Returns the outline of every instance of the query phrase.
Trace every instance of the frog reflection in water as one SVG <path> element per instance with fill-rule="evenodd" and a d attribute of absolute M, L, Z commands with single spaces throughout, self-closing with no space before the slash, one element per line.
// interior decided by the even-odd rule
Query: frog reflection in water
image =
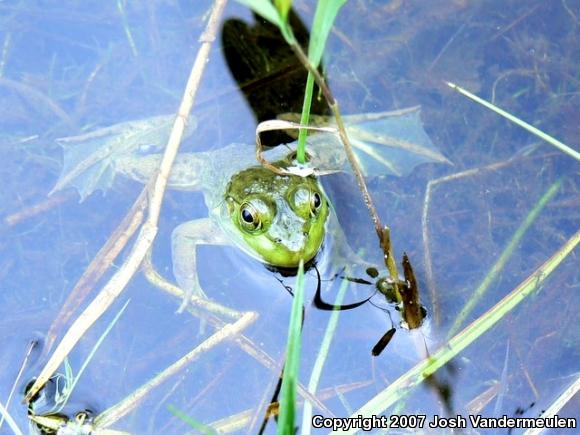
<path fill-rule="evenodd" d="M 184 153 L 177 155 L 169 180 L 169 188 L 202 192 L 208 209 L 208 217 L 184 223 L 177 227 L 172 233 L 172 258 L 175 279 L 185 292 L 183 308 L 191 295 L 204 296 L 198 280 L 196 250 L 199 244 L 234 245 L 263 263 L 281 268 L 296 268 L 302 258 L 306 263 L 316 256 L 325 240 L 332 243 L 322 269 L 333 268 L 362 262 L 349 248 L 337 218 L 317 178 L 313 176 L 279 175 L 257 164 L 252 146 L 233 144 L 223 148 L 206 152 Z M 84 197 L 97 188 L 108 189 L 115 174 L 122 174 L 137 181 L 147 182 L 159 166 L 161 154 L 140 155 L 147 140 L 153 140 L 153 136 L 147 133 L 147 119 L 123 123 L 84 135 L 60 140 L 65 148 L 65 166 L 54 191 L 73 184 Z M 418 107 L 391 112 L 346 116 L 345 121 L 353 145 L 360 150 L 360 163 L 367 175 L 404 175 L 423 162 L 447 162 L 444 156 L 438 152 L 422 128 Z M 309 138 L 309 165 L 323 175 L 348 170 L 346 154 L 339 140 L 332 134 L 315 134 Z M 294 166 L 292 146 L 277 146 L 263 154 L 266 159 L 282 169 Z M 155 132 L 169 131 L 172 117 L 156 117 Z M 147 149 L 158 149 L 162 143 L 147 143 Z M 124 137 L 122 148 L 116 143 Z M 82 152 L 81 143 L 88 151 Z M 104 143 L 94 143 L 95 138 Z"/>

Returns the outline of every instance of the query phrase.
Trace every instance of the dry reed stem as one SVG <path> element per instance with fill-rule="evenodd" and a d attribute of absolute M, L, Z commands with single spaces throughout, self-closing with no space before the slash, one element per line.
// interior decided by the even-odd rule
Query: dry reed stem
<path fill-rule="evenodd" d="M 91 262 L 67 298 L 60 310 L 56 318 L 51 325 L 48 333 L 43 351 L 43 354 L 47 354 L 53 346 L 60 331 L 77 310 L 98 281 L 109 268 L 143 221 L 145 208 L 147 203 L 146 191 L 144 189 L 129 211 Z"/>
<path fill-rule="evenodd" d="M 215 0 L 205 31 L 200 38 L 201 45 L 199 49 L 186 86 L 158 173 L 155 177 L 149 201 L 149 214 L 129 255 L 125 262 L 113 276 L 96 297 L 73 323 L 24 399 L 29 402 L 33 396 L 37 393 L 57 369 L 83 335 L 117 298 L 138 269 L 147 252 L 150 248 L 157 234 L 157 224 L 170 170 L 177 154 L 187 119 L 195 98 L 196 93 L 208 59 L 211 46 L 217 32 L 218 24 L 226 4 L 228 0 Z M 150 189 L 149 183 L 144 189 Z"/>
<path fill-rule="evenodd" d="M 161 384 L 170 377 L 182 370 L 186 366 L 196 360 L 202 355 L 223 341 L 238 334 L 258 319 L 257 313 L 253 312 L 246 312 L 241 318 L 234 323 L 228 324 L 209 337 L 191 351 L 185 355 L 143 386 L 138 389 L 132 394 L 120 402 L 97 416 L 94 421 L 95 426 L 104 428 L 112 424 L 131 411 L 155 388 Z"/>
<path fill-rule="evenodd" d="M 218 314 L 231 318 L 233 320 L 238 320 L 244 313 L 229 308 L 207 299 L 199 298 L 193 294 L 186 309 L 194 316 L 204 320 L 217 330 L 224 327 L 227 324 L 215 314 Z M 274 373 L 278 374 L 281 368 L 271 356 L 254 343 L 251 339 L 240 333 L 233 340 L 244 352 L 253 358 L 261 365 Z M 143 269 L 146 276 L 155 286 L 183 301 L 185 292 L 179 287 L 169 282 L 156 271 L 151 262 L 150 255 L 147 255 L 143 263 Z M 298 393 L 305 399 L 310 401 L 319 409 L 329 415 L 333 414 L 315 395 L 311 394 L 303 384 L 299 382 L 298 387 Z"/>

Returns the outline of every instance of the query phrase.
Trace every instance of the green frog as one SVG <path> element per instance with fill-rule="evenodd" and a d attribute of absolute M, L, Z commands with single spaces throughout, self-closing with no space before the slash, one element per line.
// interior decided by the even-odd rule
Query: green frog
<path fill-rule="evenodd" d="M 198 279 L 196 255 L 197 246 L 201 244 L 222 245 L 233 245 L 266 265 L 284 269 L 296 269 L 302 259 L 306 264 L 318 254 L 328 232 L 335 233 L 342 242 L 344 237 L 328 199 L 317 177 L 275 173 L 257 163 L 252 146 L 243 144 L 232 144 L 224 148 L 212 151 L 180 154 L 175 162 L 167 185 L 174 189 L 202 192 L 208 211 L 208 217 L 186 222 L 175 228 L 172 234 L 172 259 L 174 276 L 186 295 L 181 310 L 185 307 L 188 295 L 205 296 Z M 137 181 L 146 182 L 159 165 L 160 155 L 149 155 L 140 157 L 130 156 L 116 159 L 115 171 Z M 285 146 L 280 146 L 266 152 L 264 156 L 277 167 L 288 168 L 296 164 L 293 150 Z M 345 157 L 343 152 L 336 154 L 336 147 L 321 146 L 316 152 L 332 153 L 335 157 Z M 347 246 L 341 243 L 340 256 L 353 259 L 357 258 Z"/>
<path fill-rule="evenodd" d="M 336 135 L 318 134 L 310 137 L 308 146 L 310 175 L 274 172 L 258 164 L 251 145 L 234 144 L 213 151 L 184 153 L 178 155 L 168 181 L 169 188 L 202 192 L 208 211 L 207 217 L 183 223 L 174 229 L 172 236 L 172 259 L 174 276 L 185 294 L 182 310 L 192 295 L 205 296 L 198 279 L 196 249 L 199 244 L 233 245 L 265 264 L 279 268 L 290 269 L 297 268 L 301 259 L 306 263 L 314 259 L 329 234 L 333 236 L 332 258 L 340 258 L 343 264 L 360 261 L 348 245 L 330 202 L 313 170 L 323 175 L 348 170 L 346 154 Z M 352 143 L 371 160 L 361 160 L 361 166 L 372 174 L 403 173 L 426 161 L 446 161 L 444 157 L 437 151 L 422 128 L 418 108 L 367 116 L 345 117 Z M 119 174 L 144 183 L 156 172 L 161 158 L 160 154 L 142 155 L 142 136 L 141 132 L 135 146 L 127 145 L 107 161 L 106 172 L 102 167 L 97 173 Z M 263 154 L 277 168 L 295 168 L 294 146 L 277 146 Z M 77 177 L 76 188 L 82 191 L 76 169 L 74 177 L 64 173 L 60 176 L 68 181 L 57 185 L 59 189 Z M 96 178 L 91 178 L 91 190 L 100 184 Z M 111 175 L 106 175 L 107 187 L 111 181 Z M 86 167 L 75 162 L 73 168 Z M 81 141 L 69 137 L 68 142 Z M 375 162 L 367 166 L 366 161 Z"/>

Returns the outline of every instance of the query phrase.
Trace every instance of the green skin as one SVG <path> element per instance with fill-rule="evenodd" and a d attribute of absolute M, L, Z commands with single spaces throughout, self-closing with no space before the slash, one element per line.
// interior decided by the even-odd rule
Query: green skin
<path fill-rule="evenodd" d="M 325 235 L 325 223 L 328 216 L 328 205 L 318 181 L 314 177 L 282 176 L 274 173 L 262 167 L 253 167 L 233 175 L 225 193 L 225 198 L 231 223 L 255 256 L 265 263 L 279 267 L 296 268 L 302 258 L 306 262 L 312 259 L 320 249 Z"/>
<path fill-rule="evenodd" d="M 180 154 L 174 165 L 169 181 L 169 186 L 175 189 L 203 192 L 208 211 L 208 217 L 187 222 L 178 226 L 172 234 L 172 255 L 174 274 L 178 283 L 186 292 L 186 302 L 190 295 L 205 296 L 199 283 L 196 268 L 196 249 L 198 244 L 234 245 L 265 264 L 283 268 L 296 268 L 302 258 L 306 263 L 314 258 L 323 244 L 329 225 L 333 228 L 332 232 L 338 234 L 338 256 L 352 260 L 356 258 L 347 246 L 335 216 L 330 211 L 329 203 L 318 180 L 313 176 L 279 175 L 256 164 L 252 147 L 248 145 L 235 144 L 214 151 Z M 133 179 L 145 182 L 159 165 L 159 154 L 140 157 L 135 156 L 120 158 L 115 161 L 115 171 Z M 278 147 L 265 153 L 265 157 L 279 167 L 291 167 L 289 148 Z M 325 158 L 341 161 L 344 156 L 341 148 L 329 147 L 321 150 Z"/>

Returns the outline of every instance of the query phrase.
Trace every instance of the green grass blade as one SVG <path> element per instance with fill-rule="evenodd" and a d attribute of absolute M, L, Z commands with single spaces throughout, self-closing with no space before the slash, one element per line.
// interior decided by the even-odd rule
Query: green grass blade
<path fill-rule="evenodd" d="M 465 96 L 504 117 L 510 121 L 532 133 L 580 162 L 580 153 L 572 148 L 533 126 L 523 121 L 507 112 L 475 95 L 455 84 L 450 82 L 446 82 L 448 86 Z"/>
<path fill-rule="evenodd" d="M 71 385 L 67 387 L 67 390 L 56 412 L 60 412 L 64 407 L 68 401 L 78 382 L 90 362 L 91 362 L 97 351 L 121 316 L 124 312 L 130 302 L 130 299 L 128 299 L 101 335 L 91 350 L 88 356 L 87 356 L 73 381 Z M 67 376 L 72 376 L 72 371 L 69 366 L 67 369 Z"/>
<path fill-rule="evenodd" d="M 315 396 L 324 365 L 326 361 L 338 322 L 340 310 L 335 308 L 332 312 L 329 318 L 328 324 L 313 367 L 308 386 L 308 391 Z M 309 435 L 311 432 L 312 416 L 312 404 L 306 400 L 304 404 L 301 430 L 303 435 Z M 343 280 L 333 305 L 337 307 L 341 305 L 349 282 L 348 280 Z"/>
<path fill-rule="evenodd" d="M 525 234 L 539 215 L 542 210 L 555 195 L 559 189 L 562 183 L 562 179 L 559 179 L 549 187 L 549 188 L 542 196 L 517 229 L 506 247 L 483 280 L 474 292 L 467 303 L 456 318 L 448 334 L 448 338 L 455 335 L 465 320 L 485 294 L 489 287 L 494 283 Z"/>
<path fill-rule="evenodd" d="M 374 397 L 354 413 L 351 417 L 355 418 L 359 415 L 366 417 L 383 414 L 385 410 L 407 394 L 412 389 L 421 384 L 425 378 L 431 375 L 448 362 L 495 325 L 500 320 L 529 296 L 538 292 L 545 281 L 551 274 L 576 247 L 580 242 L 580 229 L 549 259 L 509 294 L 488 311 L 443 346 L 429 358 L 422 361 Z M 356 429 L 346 432 L 339 433 L 355 433 Z"/>
<path fill-rule="evenodd" d="M 167 408 L 172 414 L 187 424 L 198 432 L 207 435 L 217 435 L 217 431 L 210 427 L 199 422 L 185 413 L 180 410 L 172 405 L 168 405 Z"/>
<path fill-rule="evenodd" d="M 287 43 L 291 45 L 297 43 L 295 38 L 290 28 L 287 24 L 286 19 L 281 16 L 279 11 L 270 0 L 236 0 L 240 3 L 248 7 L 263 18 L 277 26 L 280 30 Z"/>
<path fill-rule="evenodd" d="M 304 263 L 301 259 L 299 266 L 289 326 L 288 338 L 285 364 L 281 389 L 280 408 L 277 433 L 280 435 L 293 435 L 295 431 L 296 401 L 296 386 L 298 381 L 301 343 L 301 334 L 303 314 L 304 284 Z"/>
<path fill-rule="evenodd" d="M 290 8 L 291 10 L 292 4 L 292 0 L 274 0 L 274 2 L 275 6 L 278 11 L 283 22 L 287 23 L 287 19 Z"/>
<path fill-rule="evenodd" d="M 310 63 L 316 68 L 319 66 L 328 36 L 333 25 L 337 14 L 341 7 L 345 4 L 347 0 L 319 0 L 315 14 L 309 43 L 308 56 Z M 305 89 L 304 99 L 301 120 L 301 125 L 308 125 L 314 84 L 314 76 L 309 72 Z M 305 163 L 305 151 L 307 132 L 306 130 L 300 130 L 299 135 L 297 149 L 297 160 L 301 163 Z"/>
<path fill-rule="evenodd" d="M 309 125 L 311 104 L 312 100 L 314 83 L 314 77 L 309 71 L 306 84 L 301 117 L 300 122 L 301 125 Z M 306 163 L 306 153 L 305 149 L 306 147 L 307 129 L 300 129 L 299 132 L 297 148 L 297 153 L 296 157 L 299 163 Z"/>
<path fill-rule="evenodd" d="M 345 4 L 347 0 L 319 0 L 315 14 L 309 44 L 308 53 L 308 57 L 313 66 L 316 68 L 320 63 L 327 39 L 335 20 L 337 14 L 341 7 Z"/>

